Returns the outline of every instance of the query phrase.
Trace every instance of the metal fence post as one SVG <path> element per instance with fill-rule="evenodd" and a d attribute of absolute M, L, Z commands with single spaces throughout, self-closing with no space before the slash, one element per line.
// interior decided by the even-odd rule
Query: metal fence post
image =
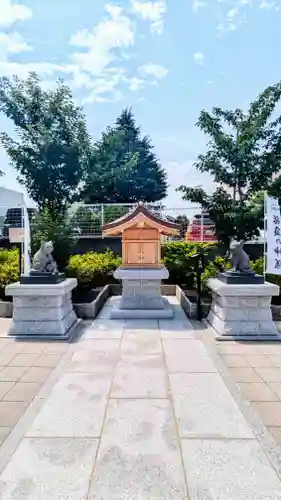
<path fill-rule="evenodd" d="M 103 226 L 105 221 L 104 220 L 104 204 L 101 204 L 101 227 Z M 101 230 L 102 237 L 103 239 L 103 234 Z"/>
<path fill-rule="evenodd" d="M 200 229 L 200 239 L 202 243 L 204 240 L 204 228 L 203 221 L 204 223 L 203 214 L 203 209 L 201 209 Z"/>

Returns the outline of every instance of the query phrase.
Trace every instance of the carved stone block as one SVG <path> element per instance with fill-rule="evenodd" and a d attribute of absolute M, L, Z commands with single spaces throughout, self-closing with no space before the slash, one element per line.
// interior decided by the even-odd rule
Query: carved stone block
<path fill-rule="evenodd" d="M 71 290 L 76 287 L 77 283 L 76 279 L 68 279 L 58 284 L 47 285 L 21 284 L 17 283 L 6 287 L 6 295 L 13 295 L 13 301 L 14 305 L 13 312 L 13 320 L 9 334 L 13 336 L 19 337 L 23 336 L 33 338 L 43 337 L 46 338 L 50 337 L 53 339 L 68 338 L 68 333 L 77 323 L 77 318 L 73 309 L 71 298 Z"/>
<path fill-rule="evenodd" d="M 272 319 L 272 315 L 270 305 L 272 295 L 279 295 L 279 287 L 268 283 L 256 285 L 229 285 L 224 283 L 217 279 L 209 280 L 208 285 L 212 291 L 212 306 L 207 319 L 219 336 L 218 338 L 234 337 L 248 337 L 273 336 L 278 336 L 277 328 Z"/>

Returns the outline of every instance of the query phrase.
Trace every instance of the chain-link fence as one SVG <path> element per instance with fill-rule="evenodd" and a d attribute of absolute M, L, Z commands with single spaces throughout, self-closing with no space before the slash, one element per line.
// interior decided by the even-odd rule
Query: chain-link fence
<path fill-rule="evenodd" d="M 102 226 L 107 223 L 111 222 L 118 218 L 123 216 L 132 211 L 136 206 L 136 204 L 93 204 L 89 205 L 81 204 L 77 204 L 69 210 L 69 215 L 73 232 L 80 238 L 100 238 L 102 235 Z M 147 204 L 146 206 L 153 212 L 165 219 L 180 224 L 180 233 L 179 237 L 191 241 L 215 241 L 214 230 L 213 224 L 209 217 L 201 211 L 200 207 L 184 208 L 168 207 L 158 204 Z M 5 239 L 9 237 L 9 228 L 18 228 L 23 227 L 23 213 L 21 207 L 11 208 L 1 207 L 0 222 L 0 236 Z M 28 209 L 30 224 L 36 211 L 36 209 Z"/>
<path fill-rule="evenodd" d="M 127 214 L 135 208 L 138 204 L 75 204 L 69 211 L 69 215 L 73 232 L 80 238 L 101 238 L 103 225 Z M 145 204 L 149 209 L 165 219 L 177 222 L 180 226 L 180 233 L 177 238 L 193 241 L 209 242 L 216 241 L 214 225 L 208 214 L 203 212 L 199 206 L 177 208 L 175 207 L 168 207 L 158 204 Z M 19 228 L 24 227 L 23 209 L 19 206 L 13 208 L 0 206 L 0 239 L 3 241 L 9 239 L 9 228 Z M 32 231 L 32 221 L 36 213 L 36 209 L 32 208 L 28 208 L 29 219 Z M 264 242 L 264 231 L 261 231 L 259 238 L 255 238 L 253 242 Z"/>
<path fill-rule="evenodd" d="M 102 226 L 119 218 L 132 211 L 138 204 L 93 204 L 89 205 L 81 204 L 75 204 L 69 211 L 69 215 L 73 232 L 80 238 L 100 238 L 102 235 Z M 168 207 L 158 204 L 146 204 L 148 209 L 165 219 L 173 222 L 177 222 L 180 226 L 180 233 L 178 237 L 190 241 L 215 241 L 214 227 L 213 223 L 207 214 L 202 212 L 201 207 L 180 208 L 172 207 Z M 20 206 L 13 208 L 1 207 L 0 216 L 0 237 L 3 239 L 9 239 L 9 228 L 19 228 L 23 227 L 23 212 Z M 29 207 L 28 212 L 31 226 L 36 210 Z"/>
<path fill-rule="evenodd" d="M 20 206 L 12 208 L 3 206 L 0 206 L 0 237 L 5 239 L 9 237 L 9 228 L 24 228 L 24 209 Z M 32 208 L 28 208 L 29 221 L 31 223 L 35 213 L 36 213 L 36 210 Z"/>
<path fill-rule="evenodd" d="M 137 204 L 94 204 L 90 205 L 78 204 L 70 210 L 70 215 L 73 231 L 82 238 L 97 237 L 101 237 L 102 233 L 102 226 L 116 219 L 125 215 L 133 210 Z M 179 237 L 192 241 L 215 241 L 214 225 L 207 214 L 202 212 L 200 207 L 181 208 L 171 207 L 173 208 L 158 204 L 146 204 L 148 209 L 165 219 L 170 221 L 179 223 L 181 228 Z"/>

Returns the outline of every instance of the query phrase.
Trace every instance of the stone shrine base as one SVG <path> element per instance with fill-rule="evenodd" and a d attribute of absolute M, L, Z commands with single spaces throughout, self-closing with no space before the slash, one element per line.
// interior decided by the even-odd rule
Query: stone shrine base
<path fill-rule="evenodd" d="M 173 310 L 168 302 L 161 294 L 161 280 L 168 278 L 169 274 L 165 266 L 152 268 L 137 267 L 133 268 L 126 268 L 121 266 L 114 272 L 114 278 L 122 280 L 122 296 L 117 307 L 112 310 L 111 319 L 166 319 L 173 318 Z"/>
<path fill-rule="evenodd" d="M 13 303 L 14 307 L 12 324 L 8 335 L 15 337 L 24 339 L 25 338 L 59 340 L 66 340 L 71 337 L 78 324 L 77 318 L 72 306 L 71 295 L 72 290 L 77 286 L 77 280 L 72 278 L 57 284 L 26 284 L 14 283 L 6 287 L 6 295 L 13 296 Z"/>
<path fill-rule="evenodd" d="M 212 304 L 210 312 L 208 316 L 208 321 L 217 333 L 216 340 L 281 340 L 281 337 L 272 319 L 272 315 L 270 306 L 272 296 L 279 296 L 279 286 L 266 282 L 263 284 L 252 285 L 242 284 L 241 285 L 227 284 L 216 278 L 208 280 L 208 285 L 212 292 Z"/>
<path fill-rule="evenodd" d="M 132 309 L 125 309 L 121 308 L 122 300 L 122 296 L 117 301 L 115 305 L 112 309 L 110 316 L 111 319 L 151 319 L 157 320 L 166 319 L 171 319 L 175 316 L 172 308 L 168 301 L 164 296 L 162 299 L 164 307 L 160 309 L 138 309 L 140 308 Z"/>

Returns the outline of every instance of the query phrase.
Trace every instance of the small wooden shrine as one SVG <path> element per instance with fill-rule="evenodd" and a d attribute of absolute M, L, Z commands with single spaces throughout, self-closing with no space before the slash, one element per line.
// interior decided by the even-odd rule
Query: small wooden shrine
<path fill-rule="evenodd" d="M 162 267 L 160 262 L 161 258 L 161 236 L 169 236 L 178 234 L 179 230 L 179 225 L 163 219 L 159 216 L 149 211 L 143 204 L 139 204 L 132 212 L 110 223 L 103 226 L 103 236 L 117 236 L 122 235 L 122 257 L 123 263 L 122 267 L 126 268 L 139 266 L 144 267 Z"/>
<path fill-rule="evenodd" d="M 132 212 L 102 227 L 104 236 L 117 236 L 122 235 L 122 265 L 114 273 L 114 277 L 122 281 L 122 296 L 119 305 L 112 312 L 111 317 L 123 319 L 132 318 L 138 319 L 151 318 L 159 319 L 173 317 L 173 311 L 169 303 L 161 294 L 161 280 L 169 277 L 168 271 L 161 262 L 161 236 L 166 235 L 176 235 L 179 231 L 179 225 L 168 221 L 149 211 L 143 204 L 139 204 Z"/>

